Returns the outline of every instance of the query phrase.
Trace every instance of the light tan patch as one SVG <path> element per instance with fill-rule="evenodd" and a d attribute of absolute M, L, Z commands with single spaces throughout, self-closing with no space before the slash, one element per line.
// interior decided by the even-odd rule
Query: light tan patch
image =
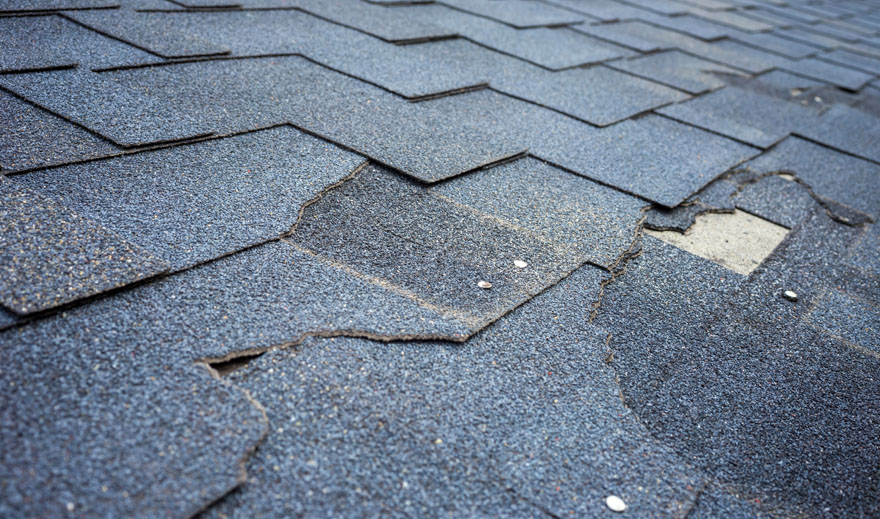
<path fill-rule="evenodd" d="M 684 234 L 674 231 L 654 231 L 646 228 L 645 233 L 693 254 L 702 257 L 743 275 L 748 275 L 777 247 L 789 232 L 786 228 L 740 210 L 736 210 L 731 214 L 706 213 L 697 217 L 694 224 Z"/>

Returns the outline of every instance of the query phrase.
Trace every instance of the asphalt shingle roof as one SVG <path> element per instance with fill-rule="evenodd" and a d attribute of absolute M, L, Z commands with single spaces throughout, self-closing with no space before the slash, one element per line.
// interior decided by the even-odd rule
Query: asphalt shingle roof
<path fill-rule="evenodd" d="M 700 518 L 869 517 L 880 516 L 880 227 L 880 4 L 873 0 L 460 0 L 0 0 L 0 352 L 0 517 L 286 518 L 291 517 L 604 517 L 613 514 L 605 498 L 618 495 L 628 507 L 622 516 Z M 747 276 L 659 239 L 665 230 L 700 240 L 700 223 L 734 221 L 743 212 L 776 228 L 783 240 Z"/>

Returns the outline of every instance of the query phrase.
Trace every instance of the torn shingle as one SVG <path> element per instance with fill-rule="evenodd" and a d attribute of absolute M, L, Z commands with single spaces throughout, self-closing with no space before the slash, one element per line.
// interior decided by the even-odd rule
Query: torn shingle
<path fill-rule="evenodd" d="M 880 187 L 880 165 L 860 159 L 796 137 L 789 137 L 767 152 L 749 162 L 745 166 L 760 173 L 785 171 L 793 173 L 807 184 L 817 196 L 830 199 L 866 213 L 875 218 L 880 217 L 880 200 L 876 195 Z"/>
<path fill-rule="evenodd" d="M 204 366 L 168 361 L 165 350 L 171 343 L 152 345 L 160 351 L 136 351 L 123 337 L 133 329 L 118 328 L 116 338 L 99 342 L 86 339 L 87 329 L 49 330 L 50 326 L 33 325 L 0 333 L 0 346 L 8 357 L 0 368 L 0 381 L 4 388 L 3 420 L 0 424 L 0 463 L 3 467 L 4 483 L 0 487 L 0 515 L 7 517 L 122 517 L 139 518 L 192 516 L 244 481 L 243 463 L 266 431 L 265 415 L 243 391 L 212 377 Z"/>
<path fill-rule="evenodd" d="M 340 187 L 329 192 L 318 202 L 308 207 L 290 239 L 310 252 L 417 295 L 421 299 L 442 307 L 478 329 L 559 280 L 585 261 L 584 256 L 569 245 L 542 239 L 540 234 L 450 202 L 382 168 L 368 167 Z M 529 269 L 514 269 L 514 261 L 519 259 L 528 262 Z M 491 290 L 483 290 L 477 284 L 482 281 L 491 282 Z"/>
<path fill-rule="evenodd" d="M 180 269 L 275 238 L 289 231 L 298 219 L 300 208 L 327 188 L 348 176 L 364 158 L 286 126 L 249 134 L 69 166 L 13 177 L 11 182 L 51 198 L 159 256 L 173 269 Z"/>
<path fill-rule="evenodd" d="M 270 420 L 277 425 L 248 468 L 255 476 L 253 483 L 218 505 L 207 517 L 262 517 L 283 509 L 287 515 L 332 515 L 343 507 L 395 517 L 497 516 L 533 517 L 587 516 L 603 508 L 607 493 L 620 494 L 633 509 L 676 513 L 692 503 L 701 478 L 661 444 L 648 438 L 620 400 L 613 373 L 605 363 L 605 333 L 586 322 L 586 313 L 603 274 L 599 269 L 585 267 L 506 317 L 465 345 L 414 343 L 379 344 L 359 339 L 308 340 L 299 351 L 268 353 L 230 377 L 266 403 Z M 272 398 L 283 387 L 284 399 Z"/>
<path fill-rule="evenodd" d="M 105 228 L 50 199 L 15 185 L 12 181 L 0 179 L 0 249 L 2 253 L 0 264 L 3 274 L 0 278 L 0 301 L 6 308 L 18 314 L 27 314 L 44 310 L 129 284 L 158 274 L 169 268 L 163 261 Z"/>

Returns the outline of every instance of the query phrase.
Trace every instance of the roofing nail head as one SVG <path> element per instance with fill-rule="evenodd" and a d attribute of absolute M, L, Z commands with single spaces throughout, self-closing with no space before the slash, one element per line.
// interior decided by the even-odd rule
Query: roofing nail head
<path fill-rule="evenodd" d="M 485 281 L 482 280 L 477 283 L 477 287 L 484 289 L 488 289 L 487 290 L 492 288 L 492 283 Z"/>
<path fill-rule="evenodd" d="M 623 500 L 619 497 L 614 495 L 607 496 L 605 501 L 608 508 L 614 512 L 620 513 L 626 510 L 627 506 Z"/>
<path fill-rule="evenodd" d="M 788 300 L 792 302 L 796 302 L 798 299 L 798 294 L 791 290 L 787 290 L 783 292 L 783 297 Z"/>

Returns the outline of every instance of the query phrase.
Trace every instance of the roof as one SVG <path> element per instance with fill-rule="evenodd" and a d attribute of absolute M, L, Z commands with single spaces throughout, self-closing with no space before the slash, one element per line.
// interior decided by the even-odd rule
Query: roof
<path fill-rule="evenodd" d="M 630 516 L 709 518 L 880 516 L 880 227 L 880 2 L 865 0 L 435 0 L 0 0 L 0 475 L 0 517 L 227 518 L 350 517 L 604 517 L 624 506 Z"/>

